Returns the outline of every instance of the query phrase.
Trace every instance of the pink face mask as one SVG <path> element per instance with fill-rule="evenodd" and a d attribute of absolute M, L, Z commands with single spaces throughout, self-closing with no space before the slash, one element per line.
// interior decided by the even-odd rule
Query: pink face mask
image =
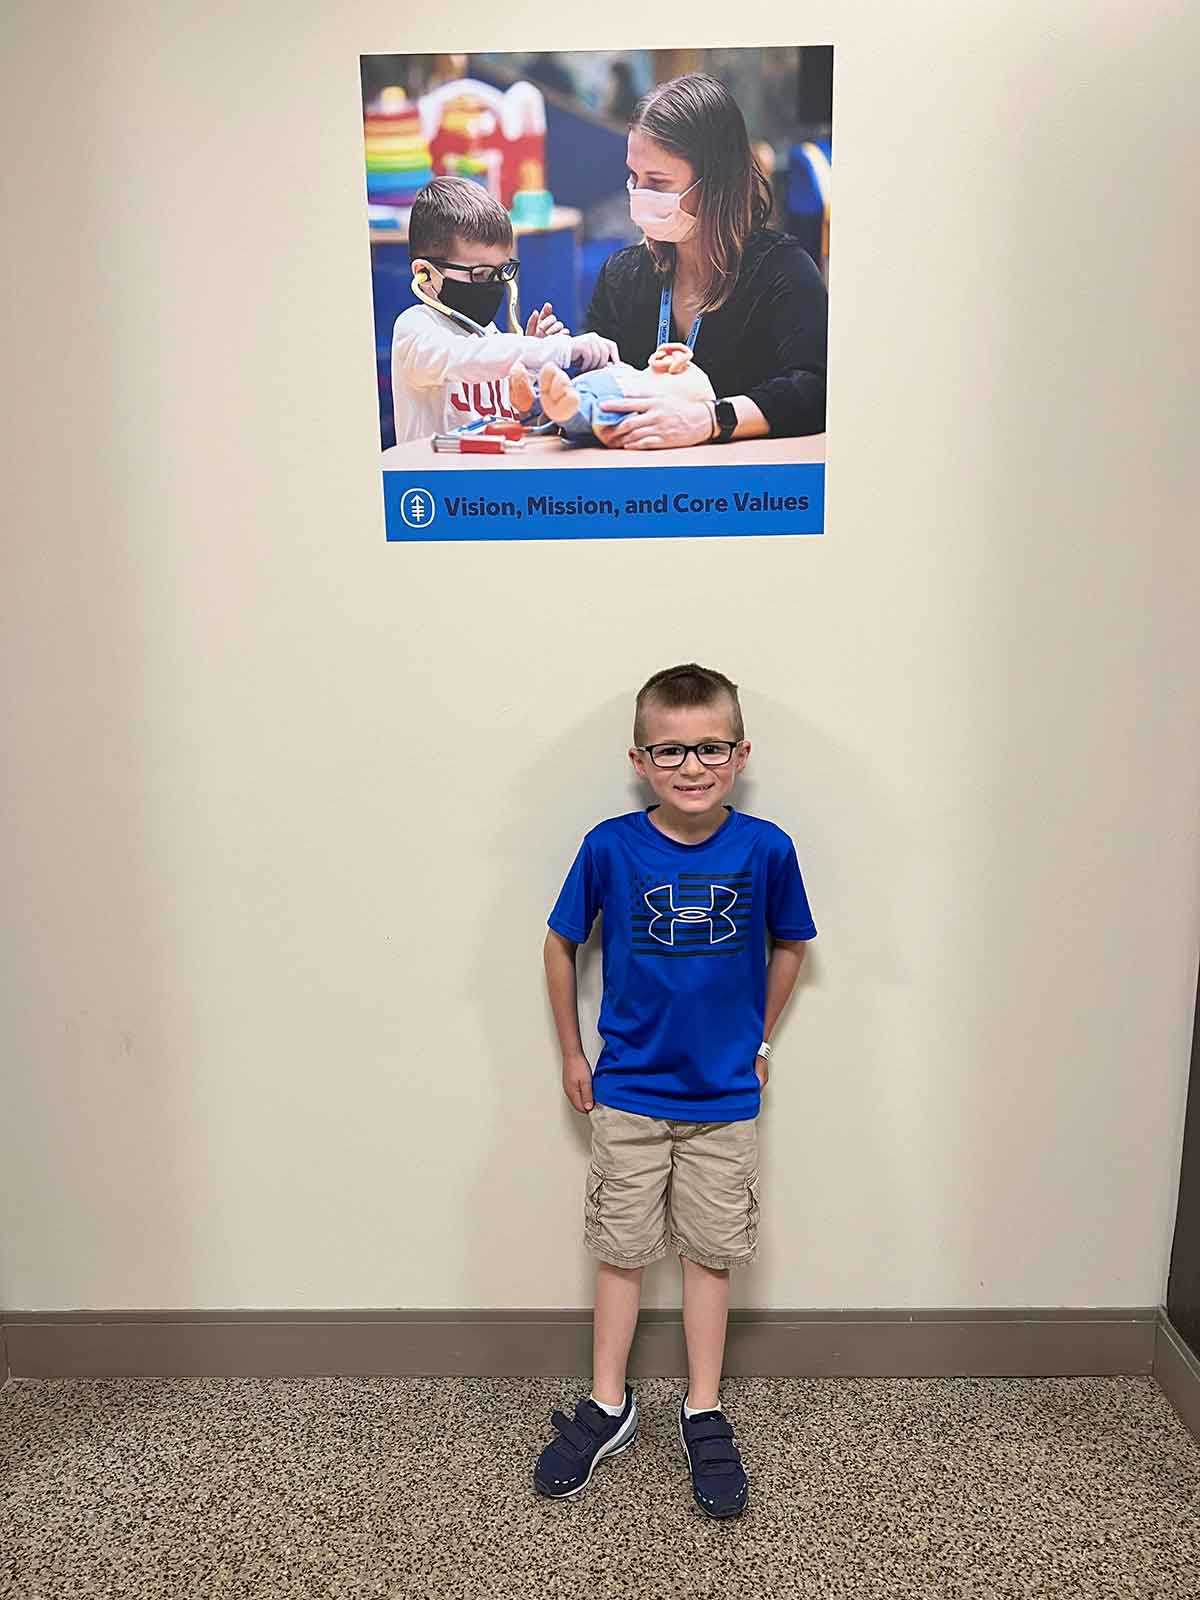
<path fill-rule="evenodd" d="M 699 219 L 681 208 L 681 199 L 703 180 L 698 179 L 682 193 L 672 193 L 634 187 L 632 176 L 626 181 L 630 199 L 630 212 L 632 221 L 643 230 L 646 236 L 659 242 L 676 243 L 688 238 Z"/>

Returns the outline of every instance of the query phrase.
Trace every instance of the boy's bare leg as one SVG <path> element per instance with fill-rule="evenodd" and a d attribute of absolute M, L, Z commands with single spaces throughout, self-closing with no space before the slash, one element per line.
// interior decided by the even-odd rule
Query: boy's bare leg
<path fill-rule="evenodd" d="M 714 1409 L 718 1406 L 728 1313 L 730 1282 L 730 1269 L 711 1269 L 681 1254 L 680 1259 L 683 1276 L 683 1319 L 689 1367 L 689 1386 L 686 1403 L 691 1410 Z"/>
<path fill-rule="evenodd" d="M 593 1349 L 593 1396 L 607 1405 L 623 1405 L 625 1397 L 626 1366 L 639 1312 L 643 1268 L 621 1268 L 599 1260 L 596 1280 Z"/>

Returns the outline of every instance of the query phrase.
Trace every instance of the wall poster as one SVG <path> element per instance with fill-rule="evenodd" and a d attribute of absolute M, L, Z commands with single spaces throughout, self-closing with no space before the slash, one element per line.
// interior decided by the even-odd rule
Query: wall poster
<path fill-rule="evenodd" d="M 830 212 L 833 48 L 816 46 L 360 57 L 386 537 L 390 541 L 818 534 L 824 529 L 825 411 Z"/>

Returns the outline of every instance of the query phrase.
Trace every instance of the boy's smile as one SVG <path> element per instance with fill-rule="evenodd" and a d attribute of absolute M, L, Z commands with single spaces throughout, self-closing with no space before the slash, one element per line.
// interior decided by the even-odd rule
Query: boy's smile
<path fill-rule="evenodd" d="M 656 766 L 645 750 L 631 747 L 628 754 L 636 771 L 648 782 L 659 804 L 653 823 L 664 832 L 675 831 L 687 836 L 685 842 L 697 842 L 716 830 L 724 820 L 723 807 L 739 773 L 744 769 L 752 746 L 743 739 L 725 763 L 709 767 L 702 762 L 696 749 L 690 749 L 683 764 L 672 768 Z M 719 702 L 706 706 L 666 708 L 650 703 L 646 708 L 644 745 L 651 746 L 666 744 L 696 746 L 711 742 L 736 743 L 728 709 Z"/>

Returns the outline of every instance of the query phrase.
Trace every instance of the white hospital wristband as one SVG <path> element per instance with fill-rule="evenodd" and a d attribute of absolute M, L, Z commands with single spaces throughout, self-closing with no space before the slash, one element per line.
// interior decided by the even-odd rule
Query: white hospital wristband
<path fill-rule="evenodd" d="M 772 1047 L 769 1042 L 763 1041 L 756 1054 L 765 1058 L 769 1058 L 772 1052 Z"/>

